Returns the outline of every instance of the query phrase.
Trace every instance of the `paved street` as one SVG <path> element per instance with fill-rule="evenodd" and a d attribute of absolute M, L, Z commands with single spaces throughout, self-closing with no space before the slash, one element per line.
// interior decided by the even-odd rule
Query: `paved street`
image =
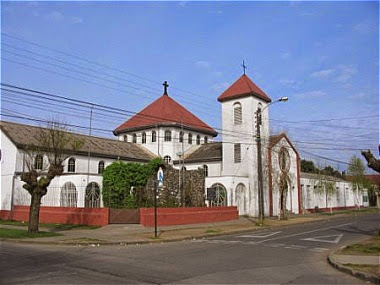
<path fill-rule="evenodd" d="M 1 248 L 0 266 L 1 270 L 0 276 L 2 284 L 43 284 L 66 283 L 76 284 L 83 283 L 104 284 L 149 283 L 159 284 L 168 283 L 252 283 L 256 284 L 269 283 L 328 284 L 360 284 L 364 282 L 336 270 L 326 263 L 326 258 L 329 252 L 346 244 L 364 239 L 379 229 L 380 214 L 372 214 L 338 219 L 288 227 L 269 229 L 247 233 L 207 239 L 150 245 L 83 247 L 29 245 L 3 242 Z"/>

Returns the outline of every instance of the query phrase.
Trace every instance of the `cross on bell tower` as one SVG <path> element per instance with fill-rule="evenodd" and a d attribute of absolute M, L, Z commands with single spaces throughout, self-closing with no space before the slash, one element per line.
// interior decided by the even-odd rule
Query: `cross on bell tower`
<path fill-rule="evenodd" d="M 169 83 L 168 85 L 167 81 L 163 81 L 165 82 L 162 84 L 164 87 L 164 94 L 162 95 L 168 95 L 167 90 L 168 86 L 169 88 Z"/>
<path fill-rule="evenodd" d="M 245 64 L 244 59 L 241 65 L 243 68 L 244 76 L 246 73 L 247 66 Z"/>

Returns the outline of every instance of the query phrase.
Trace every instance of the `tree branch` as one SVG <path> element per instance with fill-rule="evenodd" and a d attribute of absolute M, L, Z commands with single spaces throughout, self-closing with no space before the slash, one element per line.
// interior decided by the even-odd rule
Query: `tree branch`
<path fill-rule="evenodd" d="M 364 156 L 367 161 L 367 166 L 380 173 L 380 160 L 375 158 L 370 150 L 366 150 L 368 151 L 363 151 L 361 152 L 363 156 Z"/>

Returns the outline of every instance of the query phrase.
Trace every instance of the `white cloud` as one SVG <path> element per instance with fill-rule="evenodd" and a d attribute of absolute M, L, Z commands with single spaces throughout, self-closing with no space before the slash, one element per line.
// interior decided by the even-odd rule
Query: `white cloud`
<path fill-rule="evenodd" d="M 335 79 L 336 82 L 346 83 L 347 81 L 351 80 L 351 78 L 359 71 L 354 67 L 346 65 L 342 65 L 338 67 L 338 75 Z"/>
<path fill-rule="evenodd" d="M 222 82 L 220 83 L 214 84 L 212 87 L 215 91 L 220 92 L 225 91 L 230 85 L 230 83 L 228 82 Z"/>
<path fill-rule="evenodd" d="M 368 33 L 370 30 L 370 24 L 368 20 L 364 20 L 366 21 L 363 21 L 357 24 L 353 27 L 353 31 L 355 32 L 362 33 Z"/>
<path fill-rule="evenodd" d="M 325 70 L 320 70 L 312 73 L 310 76 L 316 78 L 327 78 L 334 74 L 335 70 L 333 69 L 323 69 Z"/>
<path fill-rule="evenodd" d="M 354 99 L 362 99 L 368 96 L 367 95 L 367 94 L 363 92 L 358 92 L 360 93 L 353 94 L 349 96 L 349 98 Z"/>
<path fill-rule="evenodd" d="M 73 24 L 78 24 L 83 23 L 83 19 L 78 17 L 73 17 L 72 16 L 71 21 Z"/>
<path fill-rule="evenodd" d="M 180 1 L 178 4 L 178 6 L 183 7 L 183 8 L 187 6 L 188 1 Z"/>
<path fill-rule="evenodd" d="M 286 60 L 290 58 L 291 56 L 292 55 L 288 52 L 286 52 L 281 55 L 281 59 Z"/>
<path fill-rule="evenodd" d="M 212 75 L 216 76 L 214 77 L 219 77 L 223 76 L 223 72 L 217 71 L 213 72 L 212 71 Z"/>
<path fill-rule="evenodd" d="M 53 21 L 63 21 L 64 19 L 64 17 L 62 13 L 57 11 L 54 11 L 50 13 L 46 15 L 45 14 L 45 19 Z"/>
<path fill-rule="evenodd" d="M 291 79 L 281 79 L 280 78 L 279 83 L 283 85 L 287 85 L 287 86 L 296 84 L 296 81 Z"/>
<path fill-rule="evenodd" d="M 195 65 L 200 68 L 208 69 L 210 67 L 210 63 L 206 61 L 198 61 L 194 63 L 196 64 Z"/>
<path fill-rule="evenodd" d="M 302 99 L 307 99 L 318 98 L 326 96 L 327 94 L 326 92 L 320 91 L 314 90 L 316 91 L 311 91 L 300 93 L 295 94 L 294 96 L 299 98 Z"/>

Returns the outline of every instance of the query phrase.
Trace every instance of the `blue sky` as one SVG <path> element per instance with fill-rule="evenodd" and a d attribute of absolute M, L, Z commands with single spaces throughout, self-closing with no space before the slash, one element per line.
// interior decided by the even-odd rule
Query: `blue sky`
<path fill-rule="evenodd" d="M 221 128 L 220 105 L 216 97 L 242 74 L 241 61 L 245 60 L 250 78 L 273 99 L 288 95 L 289 102 L 271 106 L 271 129 L 275 132 L 286 131 L 305 159 L 312 159 L 319 165 L 329 164 L 342 170 L 348 165 L 317 158 L 324 156 L 347 163 L 352 155 L 360 155 L 358 149 L 369 148 L 376 152 L 379 141 L 379 2 L 49 2 L 1 2 L 2 51 L 1 74 L 3 82 L 137 112 L 162 94 L 161 82 L 169 81 L 169 95 L 213 127 Z M 59 106 L 45 106 L 39 101 L 39 109 L 30 108 L 31 98 L 19 98 L 2 92 L 2 114 L 19 115 L 45 119 L 54 115 L 68 123 L 88 126 L 89 110 L 69 110 Z M 107 118 L 95 112 L 93 124 L 99 128 L 112 130 L 128 117 L 110 113 Z M 94 131 L 95 135 L 112 136 L 111 132 Z M 347 118 L 343 120 L 319 121 L 319 120 Z M 3 116 L 4 120 L 21 120 Z"/>

